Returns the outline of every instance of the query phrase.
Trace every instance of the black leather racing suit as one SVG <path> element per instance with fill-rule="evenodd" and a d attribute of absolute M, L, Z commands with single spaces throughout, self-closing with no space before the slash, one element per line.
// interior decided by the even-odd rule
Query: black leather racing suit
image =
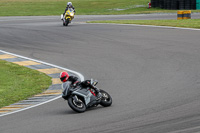
<path fill-rule="evenodd" d="M 71 81 L 71 83 L 74 87 L 79 85 L 84 88 L 89 87 L 93 88 L 96 92 L 97 94 L 97 98 L 99 96 L 100 97 L 101 96 L 100 91 L 97 87 L 93 86 L 90 82 L 92 82 L 90 80 L 86 80 L 82 82 L 78 80 L 78 78 L 74 76 L 69 76 L 68 81 Z"/>

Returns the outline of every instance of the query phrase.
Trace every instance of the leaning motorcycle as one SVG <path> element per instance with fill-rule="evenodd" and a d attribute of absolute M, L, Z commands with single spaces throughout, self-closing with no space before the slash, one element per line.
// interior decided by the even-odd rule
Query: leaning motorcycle
<path fill-rule="evenodd" d="M 63 22 L 63 26 L 68 26 L 69 22 L 70 24 L 72 20 L 73 19 L 75 14 L 73 9 L 71 8 L 69 8 L 64 15 L 62 13 L 61 15 L 61 19 Z"/>
<path fill-rule="evenodd" d="M 68 104 L 71 108 L 73 110 L 76 112 L 81 113 L 85 112 L 86 110 L 87 109 L 91 107 L 97 107 L 99 104 L 105 107 L 111 106 L 112 102 L 112 98 L 111 97 L 106 91 L 102 90 L 100 90 L 102 97 L 98 99 L 95 90 L 89 87 L 85 88 L 80 87 L 82 86 L 73 87 L 70 83 L 70 81 L 68 81 L 64 83 L 63 82 L 62 87 L 63 91 L 62 96 L 64 99 L 68 101 Z M 94 86 L 96 86 L 98 82 L 99 81 L 95 80 L 91 79 L 91 84 Z"/>

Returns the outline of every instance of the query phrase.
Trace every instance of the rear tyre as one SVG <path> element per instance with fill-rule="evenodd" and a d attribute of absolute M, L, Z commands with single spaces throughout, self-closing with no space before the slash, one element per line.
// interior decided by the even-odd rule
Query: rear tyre
<path fill-rule="evenodd" d="M 105 107 L 111 106 L 112 102 L 112 98 L 111 97 L 106 91 L 102 90 L 100 90 L 101 94 L 102 94 L 102 98 L 100 104 L 101 105 Z"/>
<path fill-rule="evenodd" d="M 68 99 L 68 105 L 76 112 L 81 113 L 85 112 L 86 108 L 86 106 L 84 102 L 80 99 L 78 97 L 78 102 L 75 101 L 71 95 Z"/>

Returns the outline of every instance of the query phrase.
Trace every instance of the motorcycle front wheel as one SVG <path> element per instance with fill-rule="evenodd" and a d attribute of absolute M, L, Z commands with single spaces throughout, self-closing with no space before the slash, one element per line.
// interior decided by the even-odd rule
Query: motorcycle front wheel
<path fill-rule="evenodd" d="M 111 97 L 106 91 L 102 90 L 100 90 L 101 94 L 102 94 L 102 98 L 100 104 L 101 105 L 105 107 L 111 106 L 112 102 L 112 98 Z"/>
<path fill-rule="evenodd" d="M 68 26 L 68 25 L 70 21 L 68 17 L 67 19 L 63 20 L 63 26 Z"/>
<path fill-rule="evenodd" d="M 68 98 L 68 105 L 76 112 L 81 113 L 85 112 L 86 108 L 86 106 L 84 102 L 80 99 L 78 97 L 78 100 L 75 100 L 72 96 Z"/>

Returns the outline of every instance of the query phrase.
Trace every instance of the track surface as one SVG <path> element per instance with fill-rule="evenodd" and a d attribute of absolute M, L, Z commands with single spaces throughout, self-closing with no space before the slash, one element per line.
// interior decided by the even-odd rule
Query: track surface
<path fill-rule="evenodd" d="M 113 98 L 113 106 L 106 108 L 100 107 L 91 109 L 84 113 L 80 114 L 74 113 L 63 99 L 59 99 L 41 106 L 0 118 L 0 133 L 62 133 L 66 132 L 75 133 L 90 133 L 97 132 L 106 133 L 119 132 L 142 133 L 187 133 L 200 132 L 200 55 L 199 48 L 200 36 L 200 31 L 196 31 L 177 29 L 170 29 L 132 26 L 125 26 L 101 24 L 90 24 L 78 23 L 86 21 L 86 16 L 77 16 L 73 23 L 67 27 L 63 27 L 59 17 L 6 17 L 0 18 L 0 49 L 6 51 L 51 63 L 80 72 L 87 78 L 95 78 L 99 80 L 99 87 L 108 91 Z M 94 16 L 90 16 L 90 20 L 96 20 Z M 137 18 L 146 19 L 146 16 Z M 117 15 L 112 18 L 116 20 Z M 106 19 L 100 17 L 96 19 Z M 155 15 L 156 20 L 159 16 Z"/>

